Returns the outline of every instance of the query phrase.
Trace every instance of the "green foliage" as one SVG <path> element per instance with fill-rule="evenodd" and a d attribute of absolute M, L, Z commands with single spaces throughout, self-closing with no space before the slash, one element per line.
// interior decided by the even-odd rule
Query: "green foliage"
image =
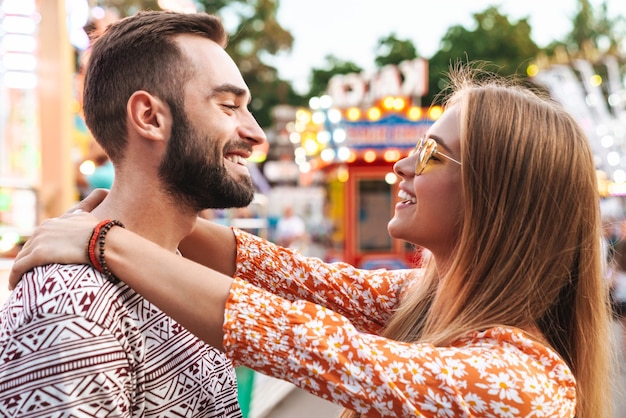
<path fill-rule="evenodd" d="M 311 72 L 310 83 L 310 89 L 307 97 L 319 96 L 324 93 L 332 76 L 340 74 L 359 73 L 363 71 L 363 69 L 353 62 L 343 60 L 333 55 L 327 55 L 325 58 L 325 64 L 324 68 L 313 68 Z"/>
<path fill-rule="evenodd" d="M 596 48 L 602 47 L 606 52 L 617 55 L 619 46 L 626 35 L 626 18 L 623 16 L 608 17 L 607 4 L 605 0 L 596 10 L 591 6 L 589 0 L 578 0 L 578 12 L 573 19 L 573 29 L 563 42 L 569 52 L 575 54 L 585 49 L 587 45 L 592 45 Z"/>
<path fill-rule="evenodd" d="M 441 48 L 429 61 L 429 93 L 423 103 L 431 103 L 436 96 L 445 86 L 445 75 L 449 69 L 451 64 L 458 61 L 485 61 L 493 64 L 491 70 L 495 70 L 504 75 L 516 74 L 521 76 L 525 75 L 526 67 L 537 55 L 539 48 L 531 38 L 531 28 L 526 17 L 512 24 L 507 17 L 499 13 L 497 7 L 489 7 L 485 11 L 474 14 L 475 28 L 470 30 L 458 25 L 448 29 L 441 42 Z"/>
<path fill-rule="evenodd" d="M 360 73 L 364 70 L 359 66 L 351 61 L 346 61 L 333 55 L 326 55 L 325 62 L 322 68 L 314 68 L 311 70 L 310 87 L 307 97 L 319 96 L 325 92 L 332 76 L 340 74 Z M 379 38 L 375 53 L 374 60 L 378 69 L 389 64 L 397 64 L 404 61 L 413 59 L 417 57 L 417 50 L 410 40 L 399 40 L 393 32 L 390 36 Z"/>
<path fill-rule="evenodd" d="M 271 111 L 274 105 L 287 103 L 294 104 L 304 104 L 304 100 L 293 89 L 290 83 L 279 79 L 276 68 L 267 63 L 273 55 L 287 51 L 291 48 L 293 41 L 292 35 L 279 25 L 276 19 L 276 12 L 278 5 L 277 0 L 250 0 L 246 1 L 217 2 L 211 1 L 213 8 L 228 2 L 228 8 L 221 8 L 219 14 L 228 12 L 230 18 L 237 22 L 232 28 L 228 28 L 230 35 L 227 51 L 238 65 L 252 93 L 253 100 L 250 106 L 260 125 L 268 128 L 272 123 Z M 210 5 L 206 3 L 207 11 Z"/>
<path fill-rule="evenodd" d="M 515 74 L 524 77 L 527 65 L 541 53 L 549 57 L 553 56 L 558 49 L 572 55 L 580 54 L 591 45 L 596 48 L 602 45 L 605 52 L 617 54 L 619 45 L 623 45 L 626 34 L 626 18 L 622 16 L 608 17 L 606 1 L 597 9 L 592 8 L 589 0 L 578 0 L 578 12 L 572 19 L 572 32 L 564 39 L 555 41 L 541 50 L 531 38 L 531 28 L 526 17 L 513 23 L 494 6 L 475 14 L 473 27 L 468 28 L 458 25 L 450 27 L 442 39 L 439 50 L 429 60 L 429 94 L 421 101 L 425 105 L 429 105 L 445 85 L 445 76 L 452 62 L 475 60 L 490 62 L 503 75 Z M 271 65 L 272 56 L 290 50 L 293 42 L 293 36 L 280 25 L 275 18 L 280 0 L 195 0 L 200 9 L 222 16 L 231 36 L 227 50 L 239 66 L 253 96 L 251 108 L 262 126 L 268 127 L 272 124 L 271 111 L 275 105 L 284 104 L 304 106 L 309 98 L 324 93 L 331 77 L 336 74 L 359 73 L 364 70 L 354 63 L 331 55 L 326 56 L 325 62 L 321 68 L 312 68 L 310 78 L 310 90 L 305 98 L 296 93 L 290 83 L 280 79 L 276 68 Z M 418 57 L 417 50 L 410 40 L 399 40 L 394 33 L 379 39 L 374 51 L 372 58 L 378 68 Z M 157 0 L 100 0 L 100 6 L 117 8 L 122 16 L 130 15 L 141 9 L 159 10 Z"/>
<path fill-rule="evenodd" d="M 220 10 L 233 3 L 241 0 L 195 0 L 196 4 L 200 5 L 199 9 L 208 13 L 215 14 Z"/>
<path fill-rule="evenodd" d="M 375 57 L 374 61 L 377 67 L 380 68 L 390 64 L 395 65 L 403 61 L 413 60 L 418 57 L 417 50 L 416 48 L 410 40 L 399 40 L 394 32 L 390 36 L 379 38 L 375 52 L 376 57 Z"/>

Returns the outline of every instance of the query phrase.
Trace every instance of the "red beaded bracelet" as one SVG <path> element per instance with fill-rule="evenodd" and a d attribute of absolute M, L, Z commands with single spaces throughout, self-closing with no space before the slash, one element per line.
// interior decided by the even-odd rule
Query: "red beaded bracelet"
<path fill-rule="evenodd" d="M 96 270 L 100 271 L 103 269 L 100 265 L 97 257 L 95 251 L 99 233 L 101 229 L 106 223 L 111 221 L 107 219 L 99 223 L 93 230 L 87 246 L 87 256 L 90 263 Z"/>
<path fill-rule="evenodd" d="M 124 227 L 123 223 L 117 220 L 105 219 L 96 225 L 90 238 L 87 251 L 88 258 L 93 267 L 105 276 L 106 279 L 110 281 L 116 282 L 118 281 L 114 276 L 106 264 L 106 261 L 104 255 L 105 239 L 106 235 L 113 226 L 117 226 Z"/>

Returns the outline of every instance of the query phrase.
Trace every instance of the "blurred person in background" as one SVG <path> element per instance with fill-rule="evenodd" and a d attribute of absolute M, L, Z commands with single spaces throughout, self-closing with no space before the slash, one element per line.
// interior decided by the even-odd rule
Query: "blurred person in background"
<path fill-rule="evenodd" d="M 292 206 L 288 205 L 283 209 L 283 214 L 279 219 L 276 225 L 275 242 L 280 245 L 280 246 L 302 250 L 307 240 L 307 234 L 305 222 L 301 217 L 295 214 Z"/>
<path fill-rule="evenodd" d="M 77 56 L 77 69 L 74 79 L 74 86 L 76 98 L 77 113 L 75 117 L 76 131 L 79 138 L 76 142 L 82 143 L 80 155 L 77 159 L 76 182 L 77 191 L 80 199 L 85 197 L 96 188 L 110 189 L 114 178 L 114 166 L 102 147 L 92 136 L 85 125 L 83 110 L 83 102 L 85 71 L 88 65 L 91 52 L 90 46 Z M 120 20 L 119 13 L 114 9 L 108 8 L 103 11 L 102 17 L 92 19 L 84 28 L 89 38 L 90 45 L 101 35 L 108 25 Z"/>
<path fill-rule="evenodd" d="M 97 141 L 92 140 L 89 145 L 89 151 L 84 161 L 79 166 L 77 174 L 77 186 L 81 197 L 85 197 L 95 189 L 102 188 L 107 189 L 111 189 L 115 176 L 115 172 L 113 164 L 104 150 Z"/>
<path fill-rule="evenodd" d="M 620 334 L 622 338 L 619 342 L 620 351 L 622 355 L 626 355 L 626 235 L 624 229 L 626 222 L 622 221 L 622 236 L 613 246 L 613 258 L 610 264 L 610 272 L 609 277 L 610 285 L 611 305 L 614 319 L 619 322 L 621 327 Z"/>

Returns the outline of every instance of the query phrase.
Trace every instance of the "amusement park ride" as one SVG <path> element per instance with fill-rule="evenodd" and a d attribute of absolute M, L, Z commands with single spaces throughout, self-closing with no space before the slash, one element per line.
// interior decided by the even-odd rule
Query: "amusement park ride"
<path fill-rule="evenodd" d="M 577 120 L 588 136 L 595 158 L 601 196 L 605 198 L 622 196 L 626 194 L 626 75 L 620 69 L 615 56 L 606 56 L 599 59 L 576 59 L 560 64 L 553 64 L 544 69 L 540 69 L 536 66 L 529 67 L 530 78 L 536 84 L 547 88 L 552 98 L 561 103 Z"/>

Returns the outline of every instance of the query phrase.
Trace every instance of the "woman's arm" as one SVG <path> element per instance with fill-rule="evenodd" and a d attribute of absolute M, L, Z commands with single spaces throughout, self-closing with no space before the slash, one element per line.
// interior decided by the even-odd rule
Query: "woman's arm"
<path fill-rule="evenodd" d="M 227 275 L 231 276 L 235 273 L 236 267 L 237 245 L 234 234 L 230 228 L 202 218 L 198 218 L 195 229 L 180 243 L 179 248 L 184 257 Z"/>
<path fill-rule="evenodd" d="M 344 262 L 327 263 L 318 258 L 305 256 L 294 250 L 278 246 L 255 235 L 236 229 L 234 231 L 237 242 L 237 269 L 234 276 L 291 301 L 302 299 L 318 304 L 339 313 L 349 319 L 359 330 L 371 333 L 379 333 L 399 304 L 404 291 L 409 287 L 411 282 L 420 278 L 423 271 L 416 269 L 394 270 L 362 270 Z"/>
<path fill-rule="evenodd" d="M 200 338 L 217 348 L 222 349 L 224 310 L 232 281 L 230 277 L 209 269 L 166 250 L 156 244 L 120 227 L 114 227 L 107 233 L 104 243 L 104 254 L 107 267 L 118 277 Z M 76 214 L 66 214 L 60 218 L 47 220 L 39 226 L 15 259 L 10 275 L 10 285 L 15 286 L 24 273 L 36 266 L 53 263 L 71 264 L 69 263 L 88 264 L 87 247 L 92 232 L 99 221 L 92 215 L 84 212 Z"/>
<path fill-rule="evenodd" d="M 374 333 L 379 332 L 399 303 L 400 293 L 408 281 L 413 279 L 416 274 L 415 270 L 400 270 L 390 271 L 380 270 L 370 271 L 358 269 L 346 263 L 326 263 L 317 258 L 304 256 L 296 251 L 276 245 L 257 236 L 224 226 L 208 220 L 198 218 L 194 231 L 183 240 L 179 247 L 183 256 L 231 277 L 240 277 L 257 286 L 290 300 L 303 299 L 319 304 L 344 315 L 349 319 L 361 330 Z"/>
<path fill-rule="evenodd" d="M 191 332 L 212 346 L 222 350 L 224 311 L 232 281 L 230 277 L 174 254 L 153 243 L 123 228 L 113 227 L 107 235 L 105 242 L 105 259 L 108 267 L 114 274 L 135 290 L 160 308 L 164 313 L 173 318 Z"/>
<path fill-rule="evenodd" d="M 362 270 L 345 263 L 326 263 L 317 258 L 304 256 L 296 251 L 276 245 L 257 236 L 224 226 L 199 218 L 195 229 L 179 246 L 183 256 L 231 277 L 240 277 L 264 289 L 290 300 L 303 299 L 319 304 L 343 314 L 362 330 L 375 333 L 380 331 L 399 302 L 400 292 L 417 272 L 408 270 L 386 271 L 382 270 L 370 271 Z"/>

